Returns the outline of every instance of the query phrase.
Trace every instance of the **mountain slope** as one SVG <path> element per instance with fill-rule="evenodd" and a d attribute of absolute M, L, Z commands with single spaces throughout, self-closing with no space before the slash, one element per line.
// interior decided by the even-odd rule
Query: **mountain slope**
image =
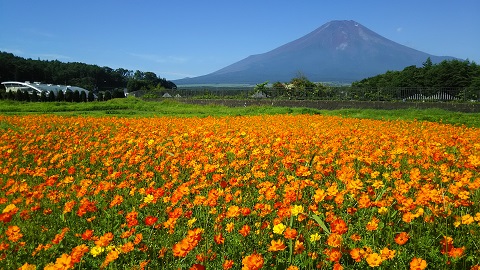
<path fill-rule="evenodd" d="M 429 56 L 433 63 L 455 58 L 435 56 L 401 45 L 383 37 L 360 24 L 354 21 L 330 21 L 312 32 L 296 40 L 265 53 L 251 56 L 212 73 L 202 76 L 173 81 L 177 84 L 249 83 L 253 84 L 268 81 L 272 82 L 279 81 L 285 82 L 296 76 L 299 72 L 306 76 L 312 81 L 327 81 L 350 82 L 384 73 L 389 70 L 400 70 L 411 65 L 421 65 Z"/>

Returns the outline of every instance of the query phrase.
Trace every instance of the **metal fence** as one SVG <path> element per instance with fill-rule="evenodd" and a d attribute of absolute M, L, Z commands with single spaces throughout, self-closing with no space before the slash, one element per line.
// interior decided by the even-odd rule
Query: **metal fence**
<path fill-rule="evenodd" d="M 305 88 L 295 88 L 291 89 L 281 88 L 268 88 L 258 91 L 251 87 L 234 88 L 230 87 L 199 87 L 195 88 L 181 88 L 164 90 L 144 91 L 138 91 L 128 94 L 139 97 L 148 98 L 187 98 L 210 99 L 263 99 L 298 100 L 332 100 L 379 101 L 401 101 L 444 102 L 480 102 L 480 89 L 470 88 L 426 88 L 413 87 L 395 88 L 367 88 L 345 87 Z"/>

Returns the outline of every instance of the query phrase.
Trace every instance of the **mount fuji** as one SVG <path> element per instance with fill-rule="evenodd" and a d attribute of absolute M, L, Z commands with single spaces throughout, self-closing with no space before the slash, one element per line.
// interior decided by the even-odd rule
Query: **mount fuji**
<path fill-rule="evenodd" d="M 381 74 L 391 70 L 401 70 L 408 66 L 415 65 L 420 66 L 429 57 L 434 64 L 446 60 L 457 59 L 450 56 L 436 56 L 407 47 L 390 40 L 378 34 L 357 22 L 350 20 L 338 20 L 326 23 L 312 32 L 298 39 L 283 45 L 268 52 L 251 56 L 232 64 L 212 73 L 197 77 L 174 80 L 176 85 L 195 84 L 255 84 L 267 81 L 272 82 L 286 82 L 300 74 L 305 75 L 310 81 L 319 82 L 337 82 L 348 83 Z"/>

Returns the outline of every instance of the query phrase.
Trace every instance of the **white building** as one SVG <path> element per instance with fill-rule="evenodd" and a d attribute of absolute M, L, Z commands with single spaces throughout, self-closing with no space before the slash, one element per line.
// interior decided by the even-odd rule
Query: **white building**
<path fill-rule="evenodd" d="M 31 95 L 35 90 L 39 96 L 43 91 L 48 95 L 51 90 L 57 96 L 59 91 L 63 91 L 64 95 L 67 90 L 71 90 L 73 92 L 77 90 L 81 93 L 83 90 L 88 96 L 89 91 L 83 88 L 74 86 L 58 85 L 49 84 L 45 84 L 38 82 L 31 83 L 28 81 L 24 82 L 9 81 L 0 83 L 5 86 L 7 92 L 11 91 L 13 92 L 22 91 L 22 92 L 26 90 Z"/>

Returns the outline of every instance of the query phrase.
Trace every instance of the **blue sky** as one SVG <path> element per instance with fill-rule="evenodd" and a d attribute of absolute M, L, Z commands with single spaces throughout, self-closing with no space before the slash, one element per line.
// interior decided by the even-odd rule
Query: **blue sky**
<path fill-rule="evenodd" d="M 249 56 L 266 52 L 305 35 L 331 20 L 354 20 L 377 33 L 396 42 L 433 55 L 452 56 L 480 63 L 480 0 L 414 0 L 392 1 L 379 0 L 349 1 L 321 1 L 245 0 L 239 1 L 187 0 L 181 1 L 127 0 L 62 0 L 0 0 L 0 51 L 6 51 L 22 57 L 45 60 L 58 60 L 64 62 L 80 62 L 102 66 L 154 72 L 159 76 L 171 80 L 208 74 Z"/>

